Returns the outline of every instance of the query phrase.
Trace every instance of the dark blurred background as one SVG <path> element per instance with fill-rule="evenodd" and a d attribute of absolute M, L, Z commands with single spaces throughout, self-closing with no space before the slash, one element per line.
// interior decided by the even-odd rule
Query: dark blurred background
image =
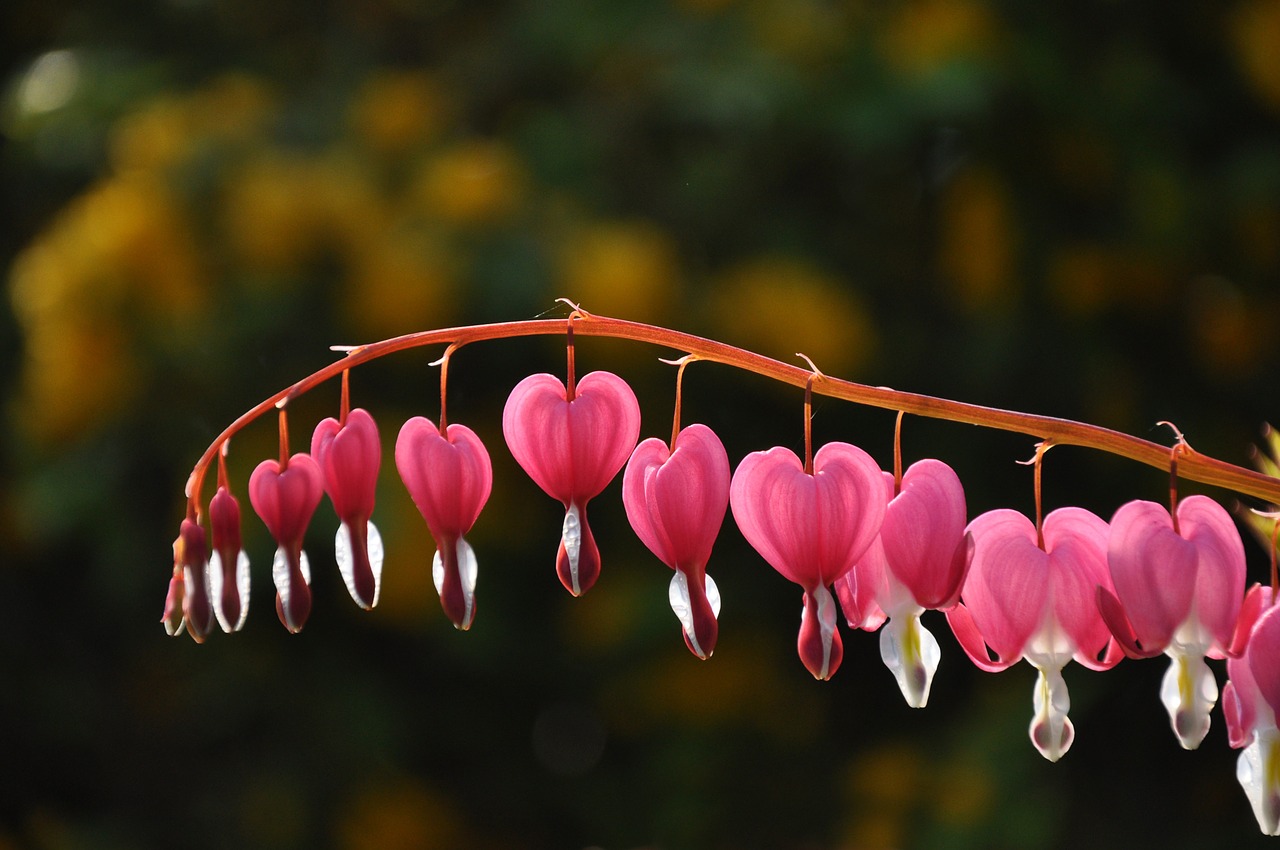
<path fill-rule="evenodd" d="M 242 634 L 166 639 L 159 620 L 188 471 L 212 438 L 237 414 L 334 358 L 327 348 L 433 327 L 564 314 L 553 299 L 570 296 L 594 312 L 669 325 L 789 360 L 800 349 L 833 376 L 1081 420 L 1168 442 L 1171 419 L 1198 450 L 1241 464 L 1276 408 L 1280 283 L 1280 1 L 1023 3 L 974 0 L 529 0 L 517 3 L 428 0 L 6 0 L 0 12 L 0 193 L 6 296 L 0 303 L 0 848 L 867 848 L 1266 847 L 1239 786 L 1220 714 L 1199 752 L 1180 751 L 1156 695 L 1164 662 L 1126 662 L 1105 675 L 1068 667 L 1077 742 L 1060 764 L 1048 765 L 1027 741 L 1033 670 L 982 675 L 963 657 L 940 615 L 925 616 L 945 653 L 928 709 L 906 709 L 870 635 L 845 632 L 846 662 L 832 682 L 815 683 L 794 654 L 801 594 L 757 557 L 727 521 L 709 569 L 725 598 L 718 652 L 704 664 L 685 650 L 665 596 L 670 574 L 629 531 L 615 483 L 591 508 L 605 563 L 601 582 L 582 600 L 562 591 L 552 569 L 562 512 L 521 473 L 501 442 L 501 404 L 529 371 L 563 371 L 563 344 L 553 339 L 478 344 L 453 359 L 449 418 L 476 428 L 494 456 L 495 493 L 471 536 L 481 566 L 476 626 L 457 634 L 442 615 L 428 573 L 433 544 L 390 464 L 390 446 L 404 418 L 438 415 L 436 349 L 398 355 L 353 374 L 353 400 L 378 416 L 387 449 L 376 517 L 389 549 L 380 607 L 368 615 L 351 604 L 332 561 L 333 514 L 326 501 L 311 525 L 315 610 L 304 632 L 290 637 L 271 612 L 270 539 L 246 514 L 255 596 Z M 753 449 L 801 445 L 800 393 L 710 364 L 688 370 L 684 417 L 716 428 L 735 462 Z M 1031 512 L 1030 438 L 908 418 L 904 456 L 944 458 L 966 482 L 970 516 L 1001 505 Z M 1046 457 L 1046 508 L 1078 503 L 1106 517 L 1129 498 L 1164 499 L 1167 475 L 1096 453 L 1062 447 Z M 581 340 L 578 367 L 621 372 L 641 395 L 645 435 L 669 434 L 673 373 L 647 345 Z M 853 441 L 889 465 L 893 415 L 828 401 L 816 409 L 815 439 Z M 271 417 L 235 440 L 230 473 L 242 501 L 252 465 L 276 451 Z M 339 401 L 330 383 L 291 407 L 296 445 Z M 1248 540 L 1252 581 L 1266 577 L 1265 552 Z"/>

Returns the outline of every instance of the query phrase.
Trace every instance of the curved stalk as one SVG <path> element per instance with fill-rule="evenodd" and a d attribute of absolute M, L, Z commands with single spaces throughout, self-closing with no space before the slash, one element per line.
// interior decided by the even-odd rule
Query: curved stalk
<path fill-rule="evenodd" d="M 813 382 L 814 393 L 874 407 L 1023 434 L 1059 445 L 1075 445 L 1114 454 L 1164 471 L 1169 467 L 1170 447 L 1109 429 L 1077 421 L 983 406 L 823 376 L 823 380 Z M 400 351 L 436 344 L 461 344 L 516 337 L 565 335 L 567 326 L 563 319 L 535 319 L 424 331 L 343 349 L 345 356 L 257 404 L 230 424 L 209 446 L 195 465 L 187 486 L 188 498 L 197 504 L 204 475 L 222 445 L 246 425 L 277 406 L 354 367 Z M 803 389 L 814 372 L 720 342 L 658 326 L 590 314 L 579 310 L 572 324 L 573 333 L 586 336 L 621 338 L 660 346 L 730 366 Z M 1280 479 L 1185 449 L 1178 461 L 1178 477 L 1220 487 L 1280 505 Z"/>

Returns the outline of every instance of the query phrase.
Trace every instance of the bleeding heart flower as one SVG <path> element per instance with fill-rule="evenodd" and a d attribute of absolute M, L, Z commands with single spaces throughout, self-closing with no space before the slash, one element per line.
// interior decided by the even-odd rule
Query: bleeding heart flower
<path fill-rule="evenodd" d="M 368 411 L 357 408 L 349 411 L 344 424 L 330 417 L 318 423 L 312 437 L 311 454 L 321 469 L 325 488 L 341 524 L 335 540 L 336 560 L 350 595 L 365 610 L 373 608 L 378 603 L 383 560 L 383 544 L 377 528 L 370 520 L 374 508 L 377 480 L 381 459 L 381 445 L 376 424 Z"/>
<path fill-rule="evenodd" d="M 1250 590 L 1241 613 L 1238 633 L 1242 639 L 1242 655 L 1227 660 L 1228 681 L 1223 690 L 1223 708 L 1231 747 L 1243 750 L 1237 762 L 1237 778 L 1249 799 L 1261 830 L 1266 835 L 1280 835 L 1280 731 L 1277 727 L 1277 713 L 1280 708 L 1280 610 L 1275 607 L 1272 588 L 1256 586 Z"/>
<path fill-rule="evenodd" d="M 475 592 L 478 568 L 474 552 L 463 536 L 470 531 L 491 492 L 492 472 L 489 455 L 476 434 L 466 426 L 449 423 L 444 436 L 436 425 L 423 417 L 414 417 L 403 425 L 398 436 L 395 453 L 397 468 L 415 504 L 425 520 L 437 546 L 433 561 L 433 579 L 444 609 L 456 628 L 463 630 L 470 628 L 475 612 Z"/>
<path fill-rule="evenodd" d="M 730 502 L 735 520 L 747 541 L 776 571 L 805 589 L 798 651 L 807 668 L 817 679 L 828 679 L 836 672 L 842 659 L 842 644 L 836 625 L 836 603 L 828 588 L 846 574 L 872 543 L 885 517 L 885 504 L 880 468 L 862 449 L 839 441 L 822 446 L 813 458 L 813 473 L 808 473 L 795 453 L 782 447 L 749 454 L 739 465 L 731 481 Z"/>
<path fill-rule="evenodd" d="M 973 541 L 972 560 L 962 593 L 963 602 L 947 612 L 948 620 L 961 646 L 979 668 L 989 672 L 1004 670 L 1024 658 L 1039 672 L 1033 696 L 1035 712 L 1030 728 L 1030 739 L 1045 758 L 1055 762 L 1070 749 L 1075 733 L 1068 715 L 1070 699 L 1061 671 L 1073 658 L 1092 670 L 1108 669 L 1123 657 L 1098 613 L 1094 600 L 1096 587 L 1110 588 L 1111 580 L 1106 564 L 1107 523 L 1087 510 L 1069 507 L 1055 510 L 1044 519 L 1041 538 L 1034 524 L 1019 512 L 1003 509 L 981 514 L 966 529 Z M 988 656 L 988 645 L 997 655 L 994 661 Z"/>
<path fill-rule="evenodd" d="M 693 424 L 680 431 L 671 451 L 663 440 L 652 438 L 640 442 L 628 461 L 623 480 L 623 500 L 630 523 L 642 542 L 674 572 L 669 591 L 669 601 L 681 624 L 686 643 L 695 655 L 704 660 L 712 654 L 717 639 L 720 596 L 716 583 L 704 572 L 729 503 L 730 469 L 727 454 L 719 438 L 705 425 Z"/>
<path fill-rule="evenodd" d="M 576 596 L 588 591 L 599 576 L 600 556 L 585 515 L 587 502 L 602 491 L 624 465 L 639 439 L 640 410 L 633 392 L 623 380 L 610 372 L 592 372 L 577 382 L 572 399 L 562 381 L 550 374 L 535 374 L 524 379 L 512 391 L 504 408 L 503 429 L 508 447 L 519 464 L 546 493 L 564 503 L 566 512 L 557 559 L 557 572 L 563 585 Z"/>
<path fill-rule="evenodd" d="M 213 601 L 214 612 L 224 632 L 231 633 L 241 629 L 247 617 L 250 593 L 250 566 L 248 557 L 242 548 L 240 504 L 225 486 L 220 486 L 211 501 L 209 511 L 212 533 L 213 551 L 211 555 L 209 574 L 210 591 Z"/>
<path fill-rule="evenodd" d="M 175 567 L 166 598 L 165 609 L 162 620 L 169 635 L 178 635 L 184 625 L 193 639 L 202 644 L 211 628 L 213 617 L 208 585 L 208 552 L 204 528 L 188 517 L 181 523 L 179 535 L 173 545 Z"/>
<path fill-rule="evenodd" d="M 273 577 L 277 592 L 276 606 L 279 618 L 289 631 L 295 633 L 301 630 L 310 612 L 311 604 L 309 561 L 303 547 L 303 540 L 307 526 L 323 494 L 322 474 L 316 462 L 305 452 L 290 456 L 284 468 L 275 459 L 262 461 L 251 474 L 249 485 L 250 502 L 278 544 L 273 563 Z"/>
<path fill-rule="evenodd" d="M 883 472 L 887 509 L 880 533 L 853 570 L 837 583 L 837 592 L 851 627 L 875 630 L 888 618 L 880 637 L 881 658 L 893 673 L 909 706 L 924 707 L 941 654 L 937 641 L 919 621 L 924 609 L 946 609 L 957 603 L 969 565 L 970 547 L 965 533 L 966 507 L 962 485 L 953 470 L 940 460 L 926 459 L 913 464 L 902 477 L 900 492 L 895 495 L 894 476 Z"/>
<path fill-rule="evenodd" d="M 1112 520 L 1108 557 L 1114 592 L 1099 590 L 1097 601 L 1101 615 L 1122 647 L 1132 657 L 1150 657 L 1163 652 L 1173 659 L 1162 683 L 1161 698 L 1168 711 L 1173 729 L 1184 749 L 1195 749 L 1206 735 L 1219 688 L 1203 657 L 1224 658 L 1238 617 L 1244 591 L 1246 564 L 1239 532 L 1225 509 L 1206 496 L 1187 496 L 1178 503 L 1176 528 L 1168 509 L 1154 502 L 1135 500 L 1120 506 Z"/>

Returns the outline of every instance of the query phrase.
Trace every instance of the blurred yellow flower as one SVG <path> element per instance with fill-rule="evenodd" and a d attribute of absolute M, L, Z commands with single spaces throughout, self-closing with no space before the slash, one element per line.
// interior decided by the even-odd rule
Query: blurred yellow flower
<path fill-rule="evenodd" d="M 89 429 L 100 420 L 117 412 L 132 400 L 138 378 L 135 360 L 120 329 L 111 324 L 91 319 L 69 319 L 42 323 L 28 329 L 20 390 L 14 412 L 16 421 L 28 436 L 42 443 L 52 444 L 75 438 Z"/>
<path fill-rule="evenodd" d="M 455 272 L 453 264 L 444 247 L 416 234 L 392 231 L 351 258 L 351 265 L 343 282 L 340 313 L 358 341 L 368 341 L 432 327 L 447 326 L 455 313 Z"/>
<path fill-rule="evenodd" d="M 795 362 L 794 352 L 807 354 L 821 370 L 836 377 L 853 377 L 865 364 L 878 345 L 872 320 L 853 288 L 801 260 L 771 256 L 746 262 L 724 274 L 711 300 L 713 323 L 724 340 L 788 362 Z"/>
<path fill-rule="evenodd" d="M 984 5 L 968 0 L 917 0 L 904 4 L 895 4 L 895 12 L 882 31 L 880 42 L 881 51 L 890 67 L 910 78 L 927 78 L 956 60 L 981 60 L 989 56 L 995 43 L 996 24 Z"/>
<path fill-rule="evenodd" d="M 363 789 L 339 811 L 337 825 L 337 846 L 342 850 L 431 850 L 435 848 L 453 848 L 469 845 L 451 801 L 418 781 L 406 778 L 384 781 Z"/>
<path fill-rule="evenodd" d="M 747 6 L 747 15 L 755 41 L 766 51 L 780 58 L 799 65 L 810 65 L 825 58 L 844 44 L 849 34 L 846 23 L 833 4 L 816 0 L 751 0 Z"/>
<path fill-rule="evenodd" d="M 982 170 L 973 170 L 961 175 L 947 190 L 942 203 L 941 220 L 940 268 L 959 302 L 971 311 L 978 312 L 1007 302 L 1014 293 L 1017 234 L 1005 187 L 996 174 Z"/>
<path fill-rule="evenodd" d="M 638 321 L 657 322 L 668 315 L 677 290 L 679 273 L 675 245 L 671 238 L 655 226 L 641 222 L 604 222 L 581 227 L 569 235 L 560 249 L 561 284 L 557 294 L 571 299 L 591 311 Z"/>
<path fill-rule="evenodd" d="M 495 223 L 514 213 L 521 200 L 525 181 L 524 169 L 513 151 L 501 142 L 477 139 L 461 142 L 440 152 L 425 163 L 416 179 L 416 196 L 426 213 L 455 225 L 485 225 Z"/>
<path fill-rule="evenodd" d="M 1250 0 L 1239 5 L 1231 19 L 1230 36 L 1234 46 L 1237 60 L 1246 77 L 1256 90 L 1257 94 L 1274 108 L 1280 109 L 1280 0 Z"/>
<path fill-rule="evenodd" d="M 112 129 L 109 146 L 109 157 L 112 167 L 118 172 L 126 172 L 133 169 L 162 171 L 179 165 L 187 156 L 193 139 L 192 112 L 187 102 L 175 95 L 158 99 L 118 121 Z"/>
<path fill-rule="evenodd" d="M 444 88 L 435 78 L 421 71 L 398 71 L 384 70 L 372 74 L 361 87 L 350 107 L 350 123 L 354 132 L 372 148 L 385 154 L 400 154 L 431 140 L 439 133 L 447 118 L 448 100 Z"/>
<path fill-rule="evenodd" d="M 223 232 L 233 256 L 249 272 L 270 277 L 296 275 L 315 257 L 323 242 L 323 215 L 314 201 L 323 184 L 306 160 L 281 152 L 268 151 L 261 154 L 228 175 L 223 186 L 220 215 Z"/>

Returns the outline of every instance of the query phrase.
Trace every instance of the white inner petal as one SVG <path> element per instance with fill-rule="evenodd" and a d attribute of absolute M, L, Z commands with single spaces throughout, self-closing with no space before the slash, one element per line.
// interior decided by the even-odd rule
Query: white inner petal
<path fill-rule="evenodd" d="M 350 529 L 347 523 L 343 522 L 337 532 L 335 539 L 335 558 L 349 593 L 355 602 L 365 608 L 366 603 L 357 592 L 355 580 L 353 549 Z M 374 582 L 373 598 L 367 601 L 367 608 L 376 607 L 380 596 L 380 586 L 384 554 L 383 544 L 377 528 L 372 522 L 367 522 L 366 529 L 367 554 Z"/>
<path fill-rule="evenodd" d="M 236 572 L 236 576 L 240 599 L 240 615 L 238 621 L 234 623 L 232 631 L 238 631 L 244 626 L 249 608 L 251 584 L 250 562 L 246 552 L 242 549 L 238 554 Z"/>
<path fill-rule="evenodd" d="M 465 608 L 462 622 L 456 625 L 461 631 L 470 628 L 474 615 L 475 592 L 478 578 L 478 564 L 473 548 L 460 536 L 456 545 L 456 557 L 461 585 L 463 591 Z M 432 571 L 433 582 L 438 594 L 442 596 L 445 570 L 443 558 L 438 548 L 433 556 Z"/>
<path fill-rule="evenodd" d="M 1074 728 L 1068 716 L 1071 701 L 1059 666 L 1043 667 L 1035 665 L 1038 672 L 1037 680 L 1033 693 L 1034 715 L 1029 731 L 1032 742 L 1046 759 L 1054 763 L 1071 748 L 1074 738 Z"/>
<path fill-rule="evenodd" d="M 275 551 L 272 570 L 273 579 L 283 610 L 288 613 L 292 586 L 288 556 L 282 546 Z M 308 557 L 304 550 L 300 555 L 300 570 L 305 584 L 309 587 L 311 580 L 311 575 Z"/>
<path fill-rule="evenodd" d="M 880 635 L 880 648 L 883 661 L 893 674 L 908 705 L 917 708 L 923 708 L 927 703 L 932 680 L 940 660 L 940 648 L 935 638 L 920 622 L 916 613 L 905 616 L 891 617 L 882 629 Z"/>
<path fill-rule="evenodd" d="M 562 529 L 562 541 L 569 563 L 572 582 L 572 590 L 575 597 L 581 593 L 578 574 L 581 539 L 581 527 L 578 508 L 577 504 L 571 504 L 566 513 Z"/>
<path fill-rule="evenodd" d="M 215 615 L 221 627 L 226 634 L 234 631 L 233 625 L 228 620 L 223 610 L 223 573 L 221 555 L 216 549 L 211 553 L 208 578 L 210 594 L 212 598 Z"/>
<path fill-rule="evenodd" d="M 1262 833 L 1271 836 L 1280 835 L 1280 731 L 1272 725 L 1258 730 L 1250 743 L 1242 752 L 1237 763 L 1237 779 L 1248 797 Z"/>
<path fill-rule="evenodd" d="M 1189 750 L 1196 749 L 1204 738 L 1210 726 L 1210 714 L 1218 699 L 1218 689 L 1214 675 L 1201 655 L 1174 654 L 1171 649 L 1171 663 L 1163 678 L 1160 693 L 1161 700 L 1168 712 L 1173 730 L 1183 748 Z"/>
<path fill-rule="evenodd" d="M 699 645 L 695 630 L 687 576 L 681 570 L 675 570 L 669 586 L 669 604 L 680 622 L 683 630 L 695 654 L 702 658 L 708 657 Z M 718 617 L 721 606 L 721 598 L 715 583 L 708 574 L 705 578 L 705 592 L 714 617 Z"/>

